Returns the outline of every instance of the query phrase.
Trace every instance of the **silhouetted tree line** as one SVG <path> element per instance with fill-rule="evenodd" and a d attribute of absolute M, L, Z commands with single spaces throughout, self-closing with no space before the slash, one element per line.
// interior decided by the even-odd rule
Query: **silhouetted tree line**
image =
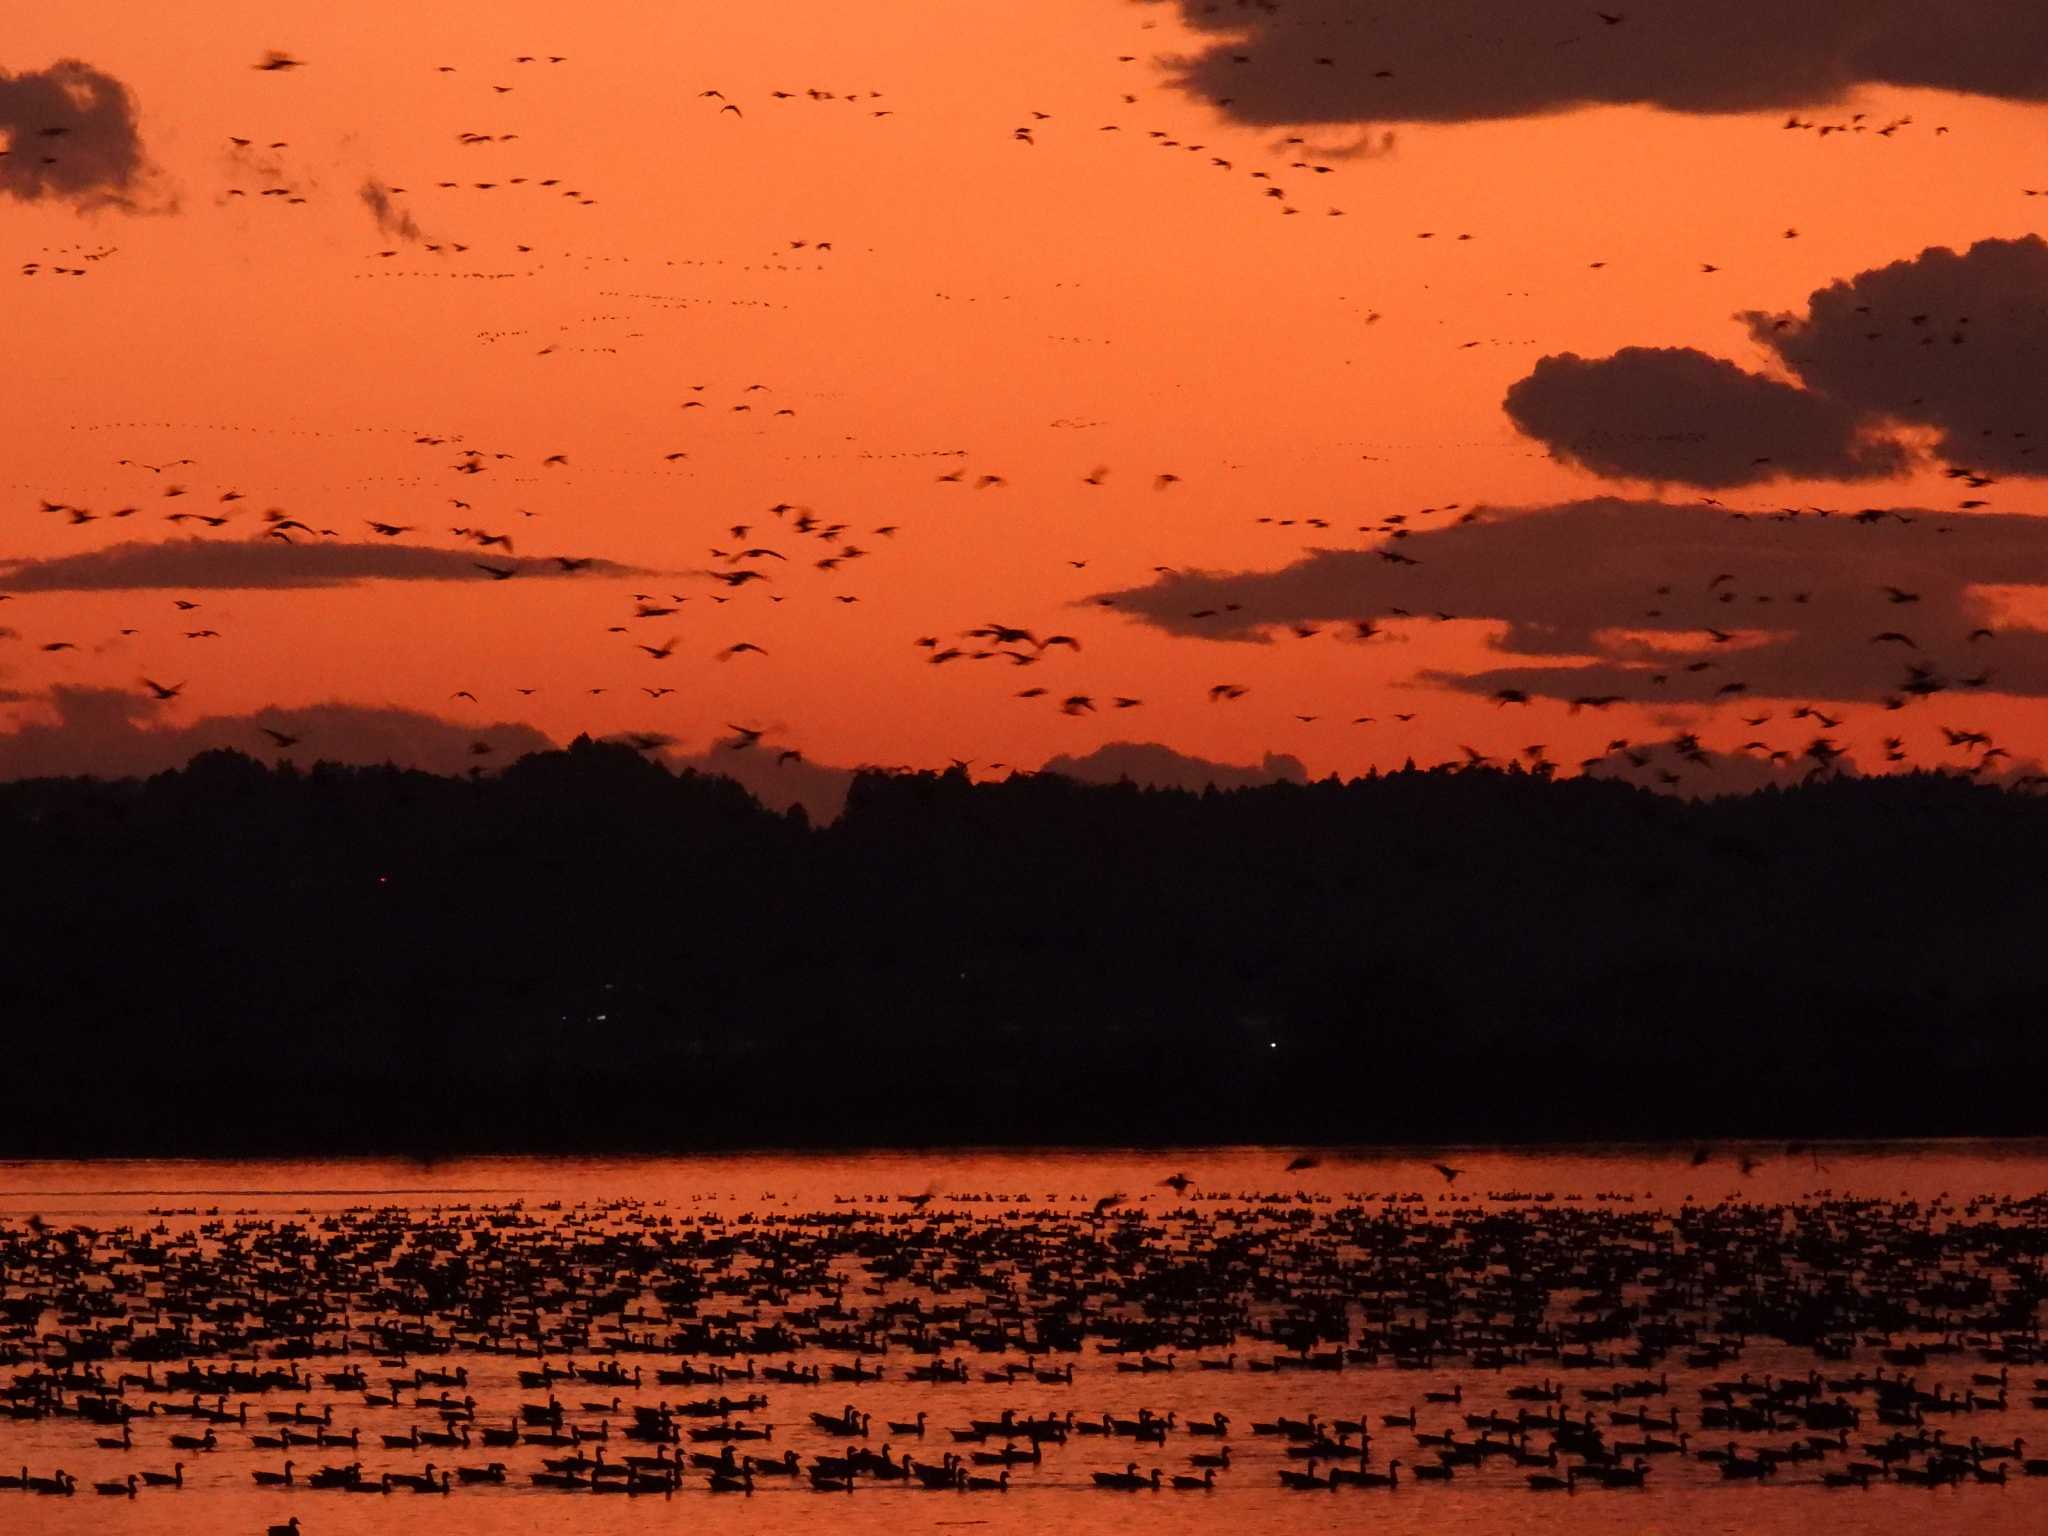
<path fill-rule="evenodd" d="M 975 785 L 961 773 L 859 776 L 836 824 L 770 812 L 729 780 L 669 771 L 626 748 L 582 741 L 477 778 L 323 765 L 305 771 L 218 752 L 146 781 L 43 780 L 0 785 L 4 888 L 4 1154 L 649 1149 L 738 1145 L 1219 1141 L 1354 1142 L 2039 1131 L 2048 1039 L 2048 805 L 1948 776 L 1850 778 L 1698 804 L 1603 781 L 1448 769 L 1199 795 L 1029 776 Z"/>

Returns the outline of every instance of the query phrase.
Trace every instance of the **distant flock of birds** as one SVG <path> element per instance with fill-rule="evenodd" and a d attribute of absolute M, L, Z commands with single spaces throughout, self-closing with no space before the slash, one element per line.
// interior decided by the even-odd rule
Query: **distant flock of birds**
<path fill-rule="evenodd" d="M 1001 659 L 1015 668 L 1033 667 L 1057 648 L 1078 655 L 1084 647 L 1076 634 L 1038 632 L 1029 625 L 990 619 L 947 640 L 932 634 L 915 638 L 931 665 Z M 1681 732 L 1665 744 L 1617 738 L 1577 765 L 1581 771 L 1648 769 L 1666 786 L 1677 786 L 1683 769 L 1718 766 L 1697 732 Z M 719 606 L 750 588 L 772 584 L 762 564 L 790 565 L 787 553 L 756 540 L 754 524 L 734 522 L 726 531 L 732 547 L 712 546 L 713 566 L 693 573 L 722 587 L 709 600 Z M 1833 735 L 1847 717 L 1810 703 L 1789 711 L 1787 720 L 1811 720 L 1822 730 L 1802 744 L 1776 745 L 1753 735 L 1731 750 L 1787 769 L 1804 764 L 1809 778 L 1833 772 L 1848 752 Z M 779 502 L 765 509 L 794 535 L 816 539 L 826 550 L 808 563 L 827 576 L 871 554 L 848 536 L 853 530 L 792 502 Z M 1994 681 L 1990 667 L 1950 678 L 1930 660 L 1912 658 L 1883 707 L 1894 711 L 1952 688 L 1984 689 Z M 451 526 L 451 535 L 498 559 L 475 559 L 470 564 L 491 581 L 508 581 L 534 567 L 515 558 L 515 534 L 469 522 Z M 1019 701 L 1049 699 L 1067 717 L 1133 709 L 1147 702 L 1140 695 L 1063 689 L 1035 684 L 1013 691 Z M 1946 770 L 1984 776 L 2012 755 L 1980 728 L 1943 725 L 1946 747 L 1965 755 Z M 1502 759 L 1465 745 L 1447 767 L 1484 768 L 1503 760 L 1545 777 L 1560 770 L 1539 742 Z M 299 538 L 339 539 L 334 528 L 314 527 L 273 506 L 262 513 L 264 536 L 289 545 Z M 629 618 L 636 625 L 676 616 L 691 594 L 633 590 Z M 219 529 L 234 519 L 245 493 L 231 488 L 218 493 L 218 512 L 170 512 L 169 520 Z M 517 457 L 509 452 L 461 447 L 451 467 L 458 473 L 476 476 Z M 88 507 L 45 497 L 40 509 L 79 527 L 100 517 Z M 1561 700 L 1573 715 L 1631 701 L 1618 693 L 1588 693 Z M 718 662 L 771 654 L 767 645 L 740 637 L 709 653 Z M 1212 704 L 1236 703 L 1253 690 L 1241 681 L 1218 681 L 1198 690 Z M 153 703 L 174 703 L 187 685 L 144 675 L 139 685 Z M 667 661 L 680 653 L 681 635 L 631 644 L 651 662 Z M 1393 544 L 1408 533 L 1405 516 L 1394 514 L 1375 531 L 1390 535 L 1382 557 L 1415 565 Z M 1919 638 L 1895 627 L 1874 634 L 1869 643 L 1923 655 Z M 374 542 L 394 541 L 419 530 L 412 524 L 365 518 Z M 1383 620 L 1358 619 L 1338 628 L 1344 637 L 1364 644 L 1383 635 Z M 538 563 L 559 575 L 576 575 L 596 564 L 591 557 L 563 554 Z M 122 458 L 118 464 L 157 476 L 197 462 L 183 457 L 162 462 Z M 1893 731 L 1882 739 L 1882 761 L 1893 766 L 1913 760 L 1902 735 Z M 1725 604 L 1735 599 L 1733 572 L 1721 572 L 1705 584 L 1706 597 Z M 1508 686 L 1492 691 L 1495 706 L 1528 706 L 1538 701 L 1528 688 Z M 1710 702 L 1719 706 L 1751 693 L 1751 684 L 1739 679 L 1717 685 Z M 1919 603 L 1920 593 L 1883 583 L 1876 593 L 1893 608 Z M 1656 586 L 1644 615 L 1661 621 L 1676 589 L 1669 583 Z M 303 732 L 256 726 L 280 752 L 301 744 Z M 1717 649 L 1739 639 L 1738 630 L 1703 622 L 1699 631 Z M 763 734 L 754 727 L 732 726 L 724 745 L 745 749 Z M 83 650 L 81 640 L 40 638 L 37 649 L 50 655 Z M 625 738 L 651 751 L 673 742 L 664 732 L 640 732 Z M 177 631 L 188 641 L 221 640 L 221 629 L 204 625 Z M 1648 703 L 1681 665 L 1668 672 L 1642 671 L 1654 694 L 1632 702 Z M 1231 619 L 1239 603 L 1191 611 L 1195 619 Z M 1298 621 L 1287 627 L 1302 641 L 1325 632 L 1321 623 Z M 1996 630 L 1978 625 L 1965 638 L 1972 648 L 1997 639 Z M 1004 486 L 1004 476 L 984 471 L 971 480 L 977 490 Z M 636 690 L 654 702 L 677 693 L 676 687 L 641 685 Z M 2027 789 L 2048 781 L 2038 773 L 2013 776 L 2009 787 Z M 1682 664 L 1685 674 L 1703 673 L 1719 663 L 1705 656 Z M 967 484 L 970 472 L 961 467 L 939 475 L 940 483 Z M 540 459 L 543 470 L 569 466 L 568 455 L 554 452 Z M 1752 732 L 1774 718 L 1767 710 L 1740 719 Z M 1181 482 L 1178 474 L 1159 472 L 1152 483 L 1161 492 Z M 181 617 L 201 609 L 198 599 L 172 599 Z M 184 497 L 189 488 L 175 479 L 162 485 L 165 497 Z M 448 439 L 425 433 L 414 440 L 422 447 L 449 446 Z M 1414 710 L 1391 712 L 1386 718 L 1404 726 L 1418 716 Z M 128 503 L 105 515 L 117 519 L 133 517 L 140 508 Z M 876 537 L 894 539 L 899 526 L 885 523 L 871 530 Z M 1110 470 L 1100 465 L 1082 481 L 1100 486 Z M 478 703 L 474 689 L 457 688 L 449 699 Z M 457 514 L 474 514 L 469 499 L 449 497 Z M 1296 711 L 1293 720 L 1311 726 L 1323 715 Z M 630 637 L 632 625 L 615 622 L 606 633 Z M 1351 716 L 1353 726 L 1373 726 L 1379 715 Z M 489 741 L 472 743 L 472 756 L 489 755 Z M 781 761 L 800 761 L 801 749 L 786 747 Z M 594 698 L 615 690 L 599 684 L 583 691 Z M 1417 615 L 1395 607 L 1386 619 L 1411 619 Z M 144 631 L 129 625 L 116 638 L 136 638 Z M 1811 592 L 1790 593 L 1789 602 L 1807 604 Z M 529 699 L 540 690 L 523 685 L 512 692 Z M 859 597 L 839 592 L 832 600 L 849 605 Z M 1422 513 L 1459 510 L 1455 502 Z M 1067 565 L 1084 570 L 1089 560 L 1071 559 Z M 770 603 L 784 602 L 784 594 L 768 592 Z M 743 394 L 768 388 L 752 382 Z"/>
<path fill-rule="evenodd" d="M 916 639 L 931 665 L 1002 659 L 1017 669 L 1035 665 L 1057 646 L 1078 654 L 1082 642 L 1073 635 L 1053 634 L 1040 639 L 1029 626 L 990 621 L 945 640 L 933 635 Z M 1687 768 L 1715 768 L 1715 758 L 1696 734 L 1685 731 L 1664 744 L 1611 739 L 1601 753 L 1579 760 L 1582 772 L 1648 770 L 1665 786 L 1677 786 Z M 757 585 L 775 604 L 783 601 L 763 563 L 794 568 L 789 553 L 753 540 L 753 526 L 738 522 L 728 527 L 732 548 L 713 547 L 710 568 L 689 573 L 716 582 L 723 590 L 709 595 L 713 604 L 723 604 Z M 1908 653 L 1903 674 L 1882 701 L 1890 710 L 1952 689 L 1986 689 L 1993 683 L 1991 667 L 1947 671 L 1922 652 L 1920 640 L 1904 629 L 1890 628 L 1871 635 L 1869 644 Z M 593 565 L 591 557 L 563 554 L 539 563 L 515 557 L 513 535 L 477 525 L 473 517 L 450 528 L 450 536 L 478 551 L 470 566 L 484 579 L 502 583 L 551 564 L 555 574 L 572 575 Z M 1810 704 L 1788 716 L 1822 721 L 1823 731 L 1802 743 L 1774 744 L 1752 735 L 1731 753 L 1819 776 L 1835 771 L 1849 751 L 1832 734 L 1842 719 Z M 804 507 L 781 501 L 767 509 L 795 535 L 814 538 L 825 548 L 807 563 L 818 573 L 833 575 L 869 555 L 845 524 L 826 521 Z M 1147 702 L 1137 692 L 1034 684 L 1012 691 L 1018 701 L 1048 700 L 1060 715 L 1076 719 L 1138 708 Z M 1822 138 L 1870 133 L 1886 141 L 1916 125 L 1910 114 L 1879 120 L 1862 111 L 1825 123 L 1792 113 L 1782 128 L 1817 132 Z M 1956 770 L 1974 776 L 1985 775 L 2011 756 L 1982 730 L 1944 725 L 1948 745 L 1967 754 Z M 769 102 L 837 103 L 856 106 L 875 119 L 889 119 L 896 109 L 878 104 L 883 94 L 871 88 L 839 92 L 813 89 L 767 91 Z M 278 507 L 264 510 L 259 537 L 289 545 L 300 540 L 341 540 L 339 529 L 310 525 Z M 1679 665 L 1664 673 L 1641 669 L 1649 693 L 1631 700 L 1618 693 L 1586 693 L 1561 701 L 1572 715 L 1625 703 L 1656 705 Z M 165 515 L 172 524 L 187 531 L 224 529 L 235 519 L 242 491 L 223 489 L 211 510 L 178 509 Z M 1358 530 L 1381 539 L 1375 552 L 1392 566 L 1419 564 L 1398 543 L 1410 534 L 1409 513 L 1393 513 Z M 1337 173 L 1302 135 L 1288 135 L 1277 146 L 1290 159 L 1284 170 L 1302 174 L 1305 186 Z M 129 503 L 103 513 L 68 499 L 44 498 L 41 509 L 75 527 L 138 516 L 141 507 Z M 675 614 L 687 595 L 634 592 L 631 619 L 640 624 Z M 483 475 L 515 455 L 461 447 L 448 470 L 464 476 Z M 968 485 L 978 492 L 1007 487 L 1009 480 L 997 470 L 962 467 L 937 476 L 940 483 Z M 719 85 L 704 85 L 694 99 L 717 118 L 745 119 L 746 110 Z M 1500 760 L 1545 776 L 1560 771 L 1544 743 L 1531 743 Z M 439 180 L 436 188 L 490 190 L 526 182 L 551 190 L 559 189 L 560 178 L 515 176 L 497 180 Z M 754 637 L 735 637 L 705 653 L 720 663 L 770 655 L 769 648 Z M 1213 704 L 1235 704 L 1253 691 L 1244 681 L 1222 680 L 1200 685 L 1195 694 Z M 309 67 L 309 61 L 284 50 L 267 50 L 251 66 L 261 73 L 287 75 Z M 84 275 L 88 267 L 69 265 L 69 259 L 93 263 L 113 253 L 110 247 L 58 262 L 28 262 L 24 274 Z M 1010 131 L 1013 142 L 1035 147 L 1054 119 L 1050 112 L 1033 110 Z M 567 55 L 537 49 L 508 56 L 513 70 L 532 68 L 535 75 L 570 62 Z M 1364 643 L 1382 635 L 1385 621 L 1417 617 L 1398 607 L 1386 615 L 1350 621 L 1348 638 Z M 1276 178 L 1282 172 L 1259 169 L 1246 173 L 1285 214 L 1300 212 Z M 236 155 L 287 150 L 291 142 L 251 132 L 229 137 Z M 370 517 L 363 520 L 374 542 L 395 540 L 417 531 L 417 525 Z M 187 685 L 143 676 L 139 685 L 153 704 L 175 703 Z M 456 136 L 465 148 L 519 141 L 519 134 L 471 127 Z M 153 462 L 124 456 L 119 465 L 158 476 L 196 463 L 188 456 Z M 1145 140 L 1156 146 L 1202 156 L 1211 146 L 1181 140 L 1164 129 L 1148 129 Z M 1895 732 L 1882 737 L 1882 762 L 1893 766 L 1913 760 L 1902 735 Z M 1492 701 L 1499 706 L 1527 706 L 1538 702 L 1530 688 L 1509 686 L 1493 690 Z M 650 661 L 665 661 L 679 653 L 680 636 L 635 645 Z M 1719 705 L 1750 693 L 1751 683 L 1740 678 L 1718 683 L 1707 705 Z M 1465 745 L 1447 766 L 1478 768 L 1494 765 L 1497 757 Z M 752 395 L 769 387 L 752 381 L 734 399 L 718 401 L 730 414 L 755 411 Z M 783 242 L 788 252 L 831 253 L 835 241 L 815 235 Z M 40 652 L 51 655 L 80 651 L 85 643 L 66 635 L 39 639 Z M 280 752 L 302 744 L 301 731 L 256 727 Z M 1328 528 L 1327 518 L 1265 516 L 1257 521 L 1279 527 Z M 1974 491 L 1995 483 L 1994 477 L 1954 465 L 1948 473 Z M 667 733 L 642 731 L 623 738 L 647 751 L 672 742 Z M 758 728 L 734 726 L 724 745 L 744 750 L 762 735 Z M 1738 630 L 1703 624 L 1700 630 L 1717 648 L 1738 639 Z M 224 632 L 208 624 L 176 632 L 188 641 L 220 640 Z M 1181 483 L 1179 473 L 1161 469 L 1149 477 L 1153 490 L 1163 492 Z M 556 452 L 535 456 L 542 471 L 569 467 L 568 454 Z M 678 407 L 682 411 L 710 410 L 700 383 Z M 486 82 L 492 99 L 505 98 L 518 89 L 507 76 Z M 1725 573 L 1715 576 L 1706 590 L 1721 603 L 1733 601 L 1733 592 L 1716 589 L 1735 578 Z M 1473 240 L 1472 232 L 1414 231 L 1418 239 Z M 1227 620 L 1237 603 L 1194 611 L 1193 618 Z M 1263 61 L 1245 50 L 1223 54 L 1234 65 L 1254 69 Z M 62 153 L 61 127 L 44 131 L 46 157 Z M 465 243 L 419 239 L 427 251 L 467 251 Z M 1289 627 L 1302 640 L 1321 632 L 1322 624 L 1298 620 Z M 651 703 L 678 693 L 674 687 L 639 685 Z M 1594 12 L 1604 27 L 1621 27 L 1630 18 L 1619 12 Z M 1209 165 L 1228 174 L 1239 169 L 1228 156 L 1209 153 Z M 1085 486 L 1101 487 L 1110 469 L 1102 465 L 1080 479 Z M 165 498 L 184 497 L 189 487 L 175 478 L 161 486 Z M 1912 603 L 1918 595 L 1896 587 L 1885 587 L 1890 603 Z M 2027 789 L 2048 781 L 2036 773 L 2013 778 L 2014 786 Z M 1296 724 L 1313 725 L 1323 718 L 1319 712 L 1290 711 Z M 1344 62 L 1334 53 L 1313 55 L 1317 67 L 1337 68 Z M 1699 674 L 1718 663 L 1700 658 L 1683 664 L 1684 671 Z M 1380 724 L 1379 714 L 1348 715 L 1353 727 Z M 796 416 L 795 405 L 776 405 L 762 412 L 777 418 Z M 1773 717 L 1766 712 L 1742 718 L 1752 733 Z M 1971 646 L 1996 637 L 1989 628 L 1978 628 L 1967 637 Z M 857 593 L 834 592 L 830 600 L 845 606 L 861 602 Z M 465 686 L 449 693 L 452 700 L 475 702 L 479 695 Z M 448 439 L 428 434 L 415 439 L 422 447 L 448 446 Z M 1896 514 L 1868 508 L 1855 519 L 1875 522 Z M 470 755 L 481 758 L 494 751 L 489 741 L 473 741 Z M 672 464 L 690 457 L 685 448 L 663 452 L 662 461 Z M 627 691 L 607 684 L 586 688 L 588 697 Z M 272 187 L 259 193 L 301 202 L 284 187 Z M 871 530 L 876 537 L 893 538 L 899 529 L 892 523 Z M 462 66 L 445 62 L 434 67 L 438 75 L 455 76 Z M 585 204 L 595 201 L 575 187 L 560 194 Z M 1098 124 L 1098 133 L 1123 133 L 1126 125 L 1113 122 Z M 1420 509 L 1414 516 L 1460 510 L 1454 504 Z M 1386 717 L 1401 725 L 1415 720 L 1415 711 L 1403 711 Z M 1138 54 L 1121 54 L 1115 60 L 1121 67 L 1139 63 Z M 801 750 L 787 746 L 781 761 L 799 761 Z M 607 626 L 608 634 L 633 634 L 624 623 Z M 450 497 L 457 512 L 470 513 L 469 501 Z M 180 612 L 196 610 L 198 602 L 177 599 Z M 1140 97 L 1123 91 L 1122 105 L 1135 106 Z M 1089 565 L 1084 557 L 1066 562 L 1077 571 Z M 529 699 L 539 690 L 520 686 L 514 692 Z M 129 626 L 116 638 L 137 637 L 142 631 Z M 1702 262 L 1703 274 L 1721 270 L 1714 262 Z M 247 188 L 232 187 L 227 195 L 247 196 Z M 1225 96 L 1214 104 L 1226 110 L 1234 100 Z M 1672 587 L 1660 585 L 1657 598 L 1669 597 Z M 1154 566 L 1154 574 L 1173 575 L 1167 566 Z M 1786 228 L 1784 238 L 1799 238 L 1797 228 Z M 1609 264 L 1599 259 L 1588 264 L 1597 271 Z M 1447 621 L 1454 616 L 1437 609 L 1434 617 Z M 1790 600 L 1803 603 L 1810 594 L 1800 592 Z M 1962 503 L 1967 508 L 1986 504 L 1975 499 Z M 1661 602 L 1647 613 L 1661 618 Z M 400 195 L 405 187 L 382 189 Z"/>

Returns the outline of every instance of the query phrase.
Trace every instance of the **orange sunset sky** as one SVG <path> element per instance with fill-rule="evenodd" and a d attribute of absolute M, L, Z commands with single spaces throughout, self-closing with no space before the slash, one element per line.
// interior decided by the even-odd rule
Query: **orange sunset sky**
<path fill-rule="evenodd" d="M 1310 775 L 1522 751 L 1702 790 L 1806 771 L 1818 737 L 1859 765 L 1973 765 L 1991 737 L 2023 772 L 2043 754 L 2048 545 L 2030 433 L 2047 437 L 2048 18 L 2030 5 L 1760 4 L 1518 4 L 828 3 L 278 7 L 201 1 L 188 7 L 41 5 L 12 16 L 0 49 L 0 226 L 7 368 L 0 370 L 0 772 L 132 771 L 216 740 L 269 754 L 262 724 L 295 736 L 300 760 L 500 742 L 637 732 L 690 759 L 747 727 L 814 764 L 1020 765 L 1142 741 L 1222 764 L 1291 756 Z M 455 723 L 401 749 L 354 726 L 392 707 Z M 1659 743 L 1648 769 L 1608 747 Z"/>

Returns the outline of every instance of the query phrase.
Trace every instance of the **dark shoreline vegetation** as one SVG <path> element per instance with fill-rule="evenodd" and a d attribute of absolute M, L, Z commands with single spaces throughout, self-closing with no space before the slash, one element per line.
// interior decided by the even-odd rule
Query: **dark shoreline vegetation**
<path fill-rule="evenodd" d="M 0 991 L 9 1093 L 0 1156 L 680 1151 L 776 1146 L 1342 1144 L 2037 1134 L 2045 1129 L 2048 804 L 1946 775 L 1846 778 L 1695 804 L 1613 782 L 1443 769 L 1196 795 L 1033 776 L 975 785 L 962 774 L 862 774 L 832 826 L 766 810 L 730 780 L 671 772 L 622 746 L 580 742 L 475 778 L 323 765 L 304 771 L 219 751 L 146 781 L 40 780 L 0 785 L 6 948 Z"/>

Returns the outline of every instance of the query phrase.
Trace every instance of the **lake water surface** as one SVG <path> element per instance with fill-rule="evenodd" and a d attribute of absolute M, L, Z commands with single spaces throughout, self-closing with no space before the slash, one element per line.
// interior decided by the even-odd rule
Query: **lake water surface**
<path fill-rule="evenodd" d="M 890 1530 L 1274 1532 L 1322 1527 L 1411 1532 L 2037 1532 L 2048 1527 L 2048 1480 L 2023 1468 L 2048 1452 L 2048 1363 L 2034 1364 L 2048 1216 L 2048 1144 L 1956 1143 L 1332 1154 L 1291 1172 L 1292 1149 L 776 1154 L 671 1160 L 0 1163 L 0 1383 L 15 1383 L 0 1429 L 0 1474 L 75 1478 L 72 1496 L 0 1487 L 0 1531 L 261 1532 L 296 1518 L 304 1536 L 396 1531 Z M 547 1461 L 682 1460 L 680 1480 L 648 1471 L 637 1496 L 535 1485 Z M 963 1457 L 963 1477 L 997 1481 L 1035 1442 L 1019 1434 L 954 1435 L 1006 1423 L 1058 1423 L 998 1489 L 926 1488 L 916 1471 Z M 913 1471 L 817 1492 L 808 1469 L 852 1447 Z M 496 1463 L 507 1479 L 429 1495 L 383 1481 Z M 712 1492 L 713 1433 L 736 1424 L 765 1436 L 732 1443 L 735 1493 Z M 107 1498 L 93 1486 L 183 1462 L 183 1486 Z M 1170 1481 L 1228 1447 L 1211 1489 L 1174 1491 Z M 370 1493 L 308 1487 L 316 1472 L 354 1465 Z M 1332 1489 L 1290 1489 L 1281 1474 L 1327 1479 L 1333 1465 L 1353 1480 Z M 851 1410 L 866 1434 L 834 1434 L 814 1420 Z M 177 1451 L 169 1437 L 211 1431 L 216 1449 Z M 1097 1485 L 1135 1462 L 1142 1492 Z M 387 1449 L 417 1429 L 456 1443 Z M 1862 1486 L 1834 1487 L 1856 1463 L 1881 1469 Z M 797 1474 L 743 1471 L 795 1452 Z M 526 1418 L 517 1445 L 483 1445 Z"/>

